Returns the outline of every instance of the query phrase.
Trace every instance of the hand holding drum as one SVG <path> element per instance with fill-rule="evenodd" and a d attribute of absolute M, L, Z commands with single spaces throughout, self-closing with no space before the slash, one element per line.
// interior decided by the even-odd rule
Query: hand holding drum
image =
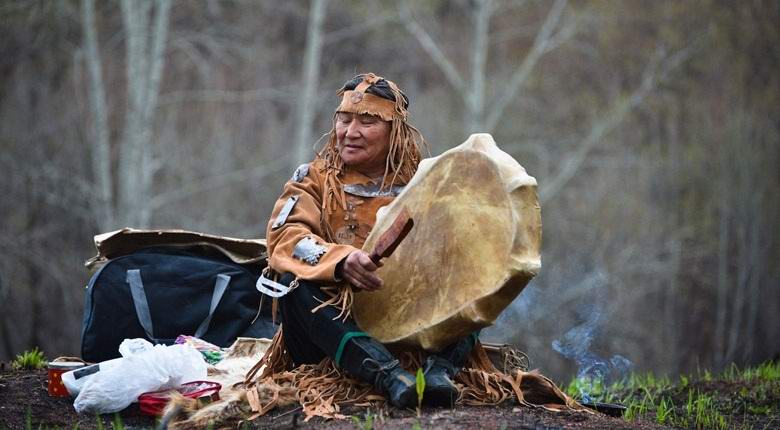
<path fill-rule="evenodd" d="M 381 259 L 390 256 L 415 225 L 408 209 L 403 208 L 391 225 L 381 236 L 377 241 L 373 251 L 370 255 L 362 251 L 356 251 L 350 254 L 344 261 L 341 272 L 347 281 L 358 288 L 372 291 L 380 289 L 383 285 L 383 280 L 373 273 L 382 266 Z"/>
<path fill-rule="evenodd" d="M 383 280 L 373 273 L 382 266 L 381 262 L 375 263 L 365 251 L 357 250 L 348 255 L 344 260 L 341 269 L 341 275 L 351 284 L 357 288 L 372 291 L 380 289 L 383 285 Z"/>

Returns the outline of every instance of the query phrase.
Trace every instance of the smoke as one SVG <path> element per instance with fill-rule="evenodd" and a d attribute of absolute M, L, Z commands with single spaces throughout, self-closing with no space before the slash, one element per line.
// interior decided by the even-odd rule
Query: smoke
<path fill-rule="evenodd" d="M 531 282 L 523 291 L 499 316 L 495 324 L 482 330 L 480 336 L 481 339 L 495 342 L 511 342 L 518 333 L 524 332 L 524 328 L 530 329 L 539 318 L 539 303 L 541 300 L 538 288 Z"/>
<path fill-rule="evenodd" d="M 532 362 L 542 356 L 542 363 L 547 357 L 543 355 L 550 338 L 554 338 L 559 335 L 545 330 L 552 330 L 551 315 L 560 314 L 561 307 L 569 309 L 575 306 L 575 326 L 558 339 L 552 342 L 552 348 L 566 358 L 575 362 L 578 368 L 575 383 L 582 401 L 589 402 L 601 399 L 605 388 L 623 378 L 633 366 L 630 360 L 620 355 L 604 358 L 596 354 L 592 349 L 601 328 L 604 324 L 602 306 L 609 301 L 606 285 L 610 279 L 607 273 L 601 266 L 586 272 L 586 267 L 575 267 L 578 283 L 569 282 L 573 273 L 561 273 L 559 277 L 547 277 L 539 287 L 540 280 L 535 279 L 513 302 L 500 316 L 495 325 L 482 331 L 480 338 L 489 341 L 521 343 L 537 356 L 531 356 Z M 559 282 L 570 286 L 566 296 L 548 294 L 550 290 L 543 287 Z M 526 336 L 518 341 L 517 333 L 534 333 L 534 336 Z"/>
<path fill-rule="evenodd" d="M 614 355 L 608 360 L 601 357 L 591 351 L 592 344 L 598 334 L 601 321 L 601 311 L 594 307 L 588 314 L 586 321 L 572 328 L 565 333 L 562 338 L 552 342 L 552 348 L 566 358 L 574 361 L 578 367 L 576 383 L 582 401 L 588 403 L 599 401 L 607 387 L 623 378 L 632 367 L 631 361 L 620 355 Z"/>

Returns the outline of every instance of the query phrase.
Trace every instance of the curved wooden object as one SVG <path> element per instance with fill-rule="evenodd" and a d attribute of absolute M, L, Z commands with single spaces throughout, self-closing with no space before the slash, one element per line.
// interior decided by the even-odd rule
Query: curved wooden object
<path fill-rule="evenodd" d="M 536 181 L 510 156 L 499 149 L 490 134 L 474 134 L 463 144 L 436 157 L 422 161 L 417 172 L 405 189 L 389 206 L 380 209 L 376 223 L 363 248 L 370 253 L 377 239 L 390 225 L 403 208 L 408 208 L 414 221 L 414 228 L 377 273 L 385 281 L 382 290 L 356 293 L 352 313 L 359 327 L 383 343 L 436 351 L 478 329 L 491 325 L 540 269 L 541 217 L 536 191 Z"/>

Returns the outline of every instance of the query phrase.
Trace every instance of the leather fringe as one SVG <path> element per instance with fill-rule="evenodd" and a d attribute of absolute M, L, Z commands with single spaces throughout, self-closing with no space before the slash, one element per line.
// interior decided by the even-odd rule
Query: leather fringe
<path fill-rule="evenodd" d="M 340 312 L 333 320 L 339 319 L 343 321 L 347 320 L 351 314 L 352 305 L 354 297 L 354 292 L 352 288 L 349 284 L 344 283 L 343 285 L 324 286 L 320 287 L 321 291 L 327 295 L 329 299 L 322 301 L 316 298 L 321 304 L 312 309 L 311 312 L 314 313 L 327 306 L 332 306 L 339 310 Z"/>
<path fill-rule="evenodd" d="M 255 367 L 247 375 L 245 383 L 247 390 L 247 398 L 253 410 L 252 420 L 276 407 L 291 404 L 291 393 L 295 392 L 295 399 L 300 405 L 307 421 L 316 416 L 328 419 L 341 419 L 348 417 L 342 413 L 342 407 L 347 405 L 366 406 L 381 406 L 386 399 L 374 390 L 372 386 L 357 380 L 338 369 L 329 357 L 315 365 L 301 365 L 294 369 L 283 368 L 291 363 L 284 350 L 282 338 L 278 333 L 267 353 L 256 367 L 266 366 L 259 376 Z M 459 389 L 459 396 L 456 404 L 473 406 L 496 405 L 512 399 L 525 406 L 542 408 L 553 411 L 578 411 L 592 413 L 561 390 L 549 379 L 535 371 L 528 372 L 514 368 L 509 374 L 499 371 L 490 360 L 481 344 L 477 342 L 464 368 L 459 372 L 454 381 Z M 424 361 L 424 353 L 406 353 L 400 354 L 401 365 L 414 374 Z M 254 399 L 254 392 L 266 393 L 263 399 Z"/>

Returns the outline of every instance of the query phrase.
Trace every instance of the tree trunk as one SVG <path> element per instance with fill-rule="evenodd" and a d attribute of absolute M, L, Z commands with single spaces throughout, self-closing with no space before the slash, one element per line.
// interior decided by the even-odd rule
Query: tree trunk
<path fill-rule="evenodd" d="M 715 364 L 718 369 L 725 365 L 726 353 L 725 349 L 727 318 L 729 280 L 729 244 L 730 240 L 729 221 L 729 203 L 727 195 L 719 194 L 719 218 L 718 251 L 717 294 L 716 304 L 715 339 Z M 727 192 L 727 187 L 721 186 L 722 191 Z"/>
<path fill-rule="evenodd" d="M 324 17 L 327 0 L 312 0 L 309 13 L 306 45 L 303 63 L 302 80 L 303 90 L 299 93 L 295 143 L 295 156 L 293 160 L 293 167 L 311 160 L 313 153 L 312 131 L 314 116 L 318 104 L 316 94 L 320 71 L 320 60 L 322 49 L 322 24 Z"/>
<path fill-rule="evenodd" d="M 92 123 L 90 128 L 92 168 L 94 180 L 96 184 L 95 190 L 92 194 L 93 213 L 97 216 L 97 224 L 102 231 L 107 231 L 115 228 L 114 200 L 112 196 L 113 184 L 111 173 L 111 157 L 108 122 L 108 116 L 105 92 L 102 76 L 102 67 L 97 38 L 97 33 L 94 14 L 94 0 L 82 0 L 82 25 L 84 33 L 87 68 L 89 76 L 88 87 L 90 109 L 92 117 Z"/>
<path fill-rule="evenodd" d="M 149 25 L 149 12 L 153 5 L 151 2 L 138 2 L 130 0 L 123 0 L 121 4 L 126 36 L 127 59 L 126 64 L 128 104 L 125 119 L 123 143 L 120 149 L 119 172 L 119 205 L 122 224 L 137 227 L 146 227 L 151 216 L 150 205 L 152 178 L 155 170 L 152 144 L 153 120 L 164 62 L 164 49 L 167 32 L 170 0 L 159 0 L 154 4 L 156 11 L 153 27 Z"/>
<path fill-rule="evenodd" d="M 567 4 L 567 0 L 556 0 L 536 36 L 533 46 L 520 65 L 514 72 L 506 86 L 501 88 L 498 92 L 499 96 L 487 118 L 485 126 L 487 130 L 492 130 L 496 127 L 503 116 L 505 110 L 511 101 L 516 99 L 518 91 L 527 80 L 541 57 L 551 49 L 553 33 L 557 26 Z M 569 24 L 568 28 L 559 30 L 559 34 L 563 34 L 562 41 L 571 36 L 573 32 L 573 26 Z"/>
<path fill-rule="evenodd" d="M 541 56 L 570 36 L 573 32 L 571 27 L 559 31 L 558 43 L 552 43 L 554 31 L 557 27 L 566 4 L 566 0 L 556 0 L 536 36 L 532 49 L 512 75 L 508 83 L 497 90 L 498 98 L 492 105 L 493 109 L 486 113 L 486 103 L 485 84 L 487 77 L 485 69 L 489 47 L 490 19 L 494 11 L 492 0 L 477 0 L 472 10 L 472 17 L 474 25 L 472 50 L 470 54 L 471 70 L 471 81 L 466 83 L 453 64 L 444 54 L 440 47 L 421 25 L 416 22 L 412 15 L 407 2 L 402 3 L 399 10 L 400 18 L 408 32 L 414 36 L 432 60 L 438 67 L 465 104 L 464 117 L 465 131 L 469 133 L 478 132 L 490 132 L 496 127 L 509 103 L 514 100 L 519 89 L 530 75 Z"/>
<path fill-rule="evenodd" d="M 465 123 L 468 128 L 468 134 L 486 132 L 484 120 L 485 116 L 485 83 L 486 79 L 485 72 L 488 51 L 489 33 L 489 24 L 492 13 L 492 0 L 477 0 L 474 7 L 473 18 L 474 24 L 472 53 L 471 58 L 471 69 L 472 73 L 471 88 L 467 100 L 467 117 Z"/>

